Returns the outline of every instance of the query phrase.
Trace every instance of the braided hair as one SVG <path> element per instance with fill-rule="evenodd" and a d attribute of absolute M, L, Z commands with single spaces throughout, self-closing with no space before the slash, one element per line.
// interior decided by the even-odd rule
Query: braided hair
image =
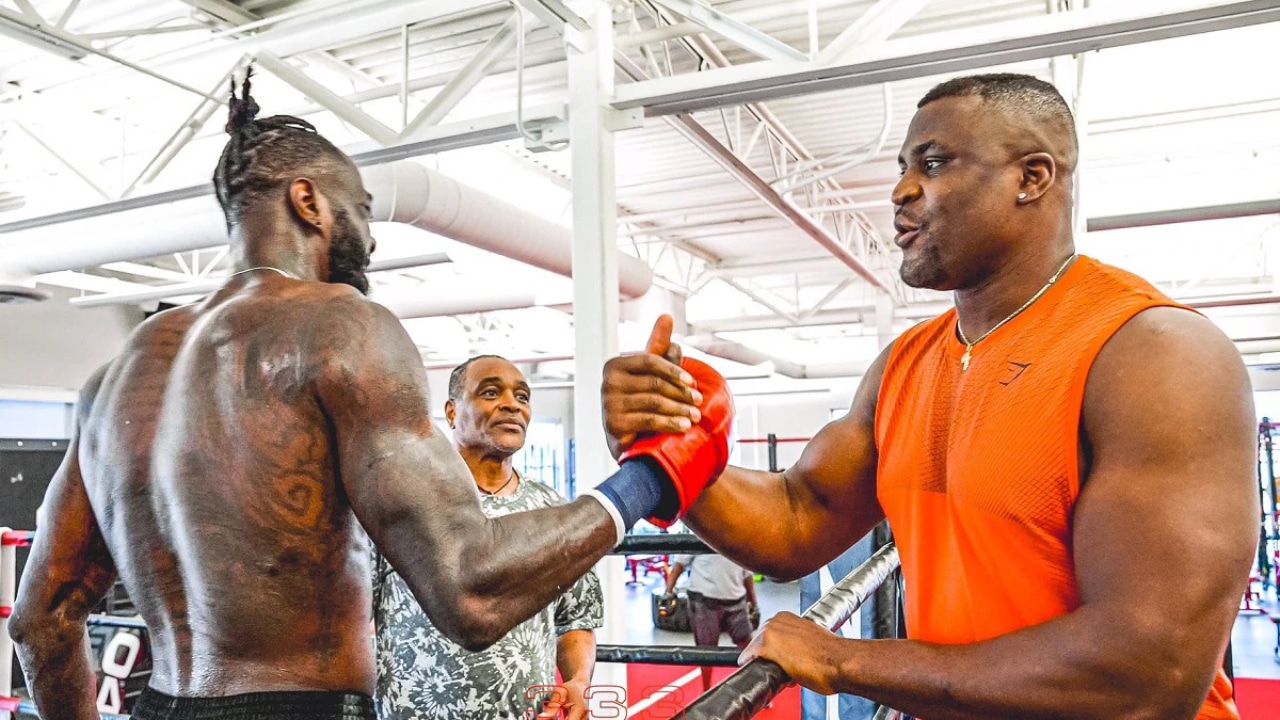
<path fill-rule="evenodd" d="M 253 71 L 251 66 L 242 81 L 240 96 L 236 95 L 236 83 L 232 78 L 228 118 L 225 129 L 230 136 L 217 164 L 213 178 L 216 195 L 223 210 L 229 227 L 235 223 L 245 209 L 303 175 L 326 175 L 351 162 L 342 151 L 318 133 L 313 125 L 297 117 L 281 115 L 258 119 L 259 106 L 250 94 Z"/>

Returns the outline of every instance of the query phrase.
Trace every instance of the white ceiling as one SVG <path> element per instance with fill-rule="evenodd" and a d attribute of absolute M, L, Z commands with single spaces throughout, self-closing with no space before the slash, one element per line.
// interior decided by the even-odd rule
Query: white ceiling
<path fill-rule="evenodd" d="M 135 182 L 209 92 L 222 99 L 227 72 L 253 53 L 269 52 L 397 134 L 513 17 L 511 3 L 470 0 L 0 0 L 0 224 L 206 183 L 225 139 L 219 107 L 152 182 Z M 874 310 L 878 291 L 768 206 L 660 117 L 616 135 L 620 249 L 652 264 L 662 289 L 684 299 L 687 318 L 695 330 L 796 365 L 858 367 L 880 347 Z M 1091 52 L 1084 56 L 1079 115 L 1083 131 L 1082 206 L 1085 218 L 1280 199 L 1280 23 L 1272 23 Z M 929 76 L 827 93 L 770 100 L 763 109 L 738 107 L 695 112 L 693 118 L 767 182 L 801 158 L 853 157 L 863 147 L 869 157 L 794 198 L 830 232 L 838 232 L 876 274 L 892 284 L 896 267 L 888 195 L 897 177 L 895 157 L 918 98 L 943 77 Z M 1183 298 L 1274 294 L 1279 220 L 1273 215 L 1087 233 L 1079 242 L 1082 251 L 1138 272 Z M 1075 11 L 1068 0 L 716 0 L 713 8 L 802 53 L 824 47 L 872 8 L 919 6 L 886 40 L 917 39 Z M 571 205 L 569 152 L 532 152 L 519 140 L 419 157 L 421 163 L 553 221 L 568 225 Z M 653 77 L 758 62 L 758 55 L 647 0 L 614 0 L 615 43 L 628 63 Z M 562 309 L 546 308 L 405 321 L 430 365 L 486 350 L 521 357 L 572 355 L 571 317 Z M 454 287 L 538 285 L 568 293 L 569 281 L 405 226 L 377 226 L 381 258 L 446 252 L 452 263 L 377 274 L 377 289 L 445 292 Z M 260 68 L 253 89 L 265 113 L 300 114 L 353 153 L 379 144 L 289 84 Z M 568 95 L 564 40 L 530 16 L 524 58 L 525 107 L 563 102 Z M 226 271 L 226 255 L 213 248 L 196 256 L 141 258 L 134 265 L 82 268 L 85 275 L 115 278 L 121 287 L 163 285 L 197 274 L 214 277 Z M 507 47 L 485 77 L 443 118 L 445 123 L 515 112 L 516 53 Z M 1239 311 L 1207 311 L 1238 338 L 1280 337 L 1279 305 L 1259 305 Z M 895 332 L 946 305 L 947 296 L 896 287 Z M 13 37 L 14 24 L 37 27 L 94 52 L 78 60 Z M 1075 58 L 1001 66 L 1055 80 L 1070 96 L 1077 83 Z M 1219 3 L 1095 0 L 1091 6 L 1198 7 Z M 409 107 L 401 106 L 407 22 Z M 641 342 L 637 328 L 624 330 L 623 347 Z M 78 283 L 86 295 L 103 287 L 95 280 Z"/>

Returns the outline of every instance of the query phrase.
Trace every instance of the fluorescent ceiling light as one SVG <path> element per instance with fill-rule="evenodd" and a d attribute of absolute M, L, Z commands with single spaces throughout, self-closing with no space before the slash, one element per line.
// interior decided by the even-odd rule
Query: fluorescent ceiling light
<path fill-rule="evenodd" d="M 33 27 L 4 14 L 0 14 L 0 36 L 7 37 L 70 60 L 80 60 L 87 56 L 87 51 L 39 27 Z"/>

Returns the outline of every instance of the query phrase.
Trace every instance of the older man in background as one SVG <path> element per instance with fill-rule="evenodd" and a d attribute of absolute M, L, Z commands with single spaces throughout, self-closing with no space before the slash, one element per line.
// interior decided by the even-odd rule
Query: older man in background
<path fill-rule="evenodd" d="M 485 652 L 469 652 L 433 628 L 406 585 L 383 558 L 375 559 L 374 593 L 378 680 L 375 700 L 380 720 L 456 720 L 460 718 L 524 719 L 528 710 L 553 718 L 562 709 L 570 720 L 586 718 L 585 692 L 595 667 L 595 629 L 603 624 L 603 600 L 599 580 L 593 572 L 583 576 L 549 607 L 521 624 Z M 484 512 L 491 517 L 564 503 L 565 499 L 548 486 L 518 474 L 511 460 L 524 446 L 531 413 L 531 388 L 520 370 L 504 358 L 488 355 L 472 358 L 452 371 L 445 411 L 455 447 L 472 472 Z M 564 680 L 555 687 L 557 668 Z"/>

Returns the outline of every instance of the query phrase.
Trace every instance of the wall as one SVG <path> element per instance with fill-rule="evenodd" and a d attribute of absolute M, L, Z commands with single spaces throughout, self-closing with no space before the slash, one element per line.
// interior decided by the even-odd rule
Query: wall
<path fill-rule="evenodd" d="M 112 307 L 89 309 L 77 309 L 66 302 L 75 292 L 60 290 L 49 301 L 33 304 L 0 304 L 0 397 L 22 399 L 20 389 L 35 388 L 78 390 L 96 369 L 116 356 L 133 328 L 143 319 L 141 310 L 134 307 Z"/>
<path fill-rule="evenodd" d="M 736 418 L 736 435 L 739 441 L 732 460 L 734 464 L 756 469 L 769 469 L 767 445 L 761 442 L 743 443 L 747 439 L 765 439 L 770 432 L 781 438 L 810 438 L 831 420 L 833 409 L 841 413 L 847 410 L 851 402 L 851 395 L 846 393 L 824 392 L 799 394 L 748 396 L 735 398 Z M 777 462 L 781 470 L 795 464 L 806 442 L 780 442 L 777 446 Z"/>

